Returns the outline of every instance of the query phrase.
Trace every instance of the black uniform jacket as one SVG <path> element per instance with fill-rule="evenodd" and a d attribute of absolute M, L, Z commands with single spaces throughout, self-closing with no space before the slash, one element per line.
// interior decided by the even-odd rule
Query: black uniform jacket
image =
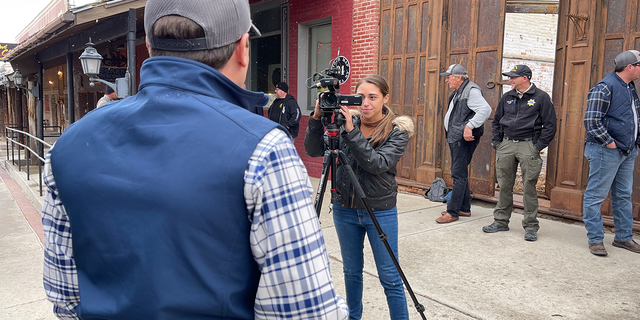
<path fill-rule="evenodd" d="M 505 136 L 514 140 L 523 140 L 531 137 L 535 147 L 540 151 L 549 145 L 556 132 L 556 119 L 554 106 L 548 94 L 533 85 L 530 89 L 524 93 L 523 97 L 519 98 L 515 89 L 509 91 L 503 95 L 496 110 L 492 125 L 493 132 L 492 141 L 494 148 L 500 144 Z"/>

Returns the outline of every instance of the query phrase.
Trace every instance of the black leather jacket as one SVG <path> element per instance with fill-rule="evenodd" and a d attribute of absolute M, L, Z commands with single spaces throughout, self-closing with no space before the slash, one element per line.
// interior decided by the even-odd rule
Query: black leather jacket
<path fill-rule="evenodd" d="M 414 133 L 413 121 L 407 116 L 398 117 L 393 121 L 394 127 L 385 141 L 375 148 L 369 143 L 369 139 L 364 137 L 360 130 L 360 115 L 353 116 L 354 130 L 348 133 L 341 127 L 339 137 L 340 141 L 339 148 L 346 156 L 357 177 L 358 181 L 362 187 L 372 208 L 376 210 L 386 210 L 395 207 L 397 198 L 396 165 L 403 154 L 410 137 Z M 309 122 L 305 136 L 304 144 L 306 153 L 312 157 L 323 156 L 328 147 L 328 137 L 320 120 L 309 117 Z M 336 186 L 341 207 L 360 209 L 365 208 L 357 195 L 346 170 L 339 164 L 336 171 Z"/>

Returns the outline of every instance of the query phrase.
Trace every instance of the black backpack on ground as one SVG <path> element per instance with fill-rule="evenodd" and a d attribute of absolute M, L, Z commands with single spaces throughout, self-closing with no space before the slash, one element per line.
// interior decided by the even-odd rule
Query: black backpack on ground
<path fill-rule="evenodd" d="M 434 202 L 445 202 L 445 198 L 449 192 L 449 188 L 447 188 L 445 182 L 442 178 L 436 177 L 432 183 L 430 187 L 426 192 L 424 196 L 427 199 Z"/>

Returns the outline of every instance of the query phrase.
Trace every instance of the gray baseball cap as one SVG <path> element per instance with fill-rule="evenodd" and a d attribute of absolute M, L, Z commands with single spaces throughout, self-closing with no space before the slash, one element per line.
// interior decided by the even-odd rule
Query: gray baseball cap
<path fill-rule="evenodd" d="M 145 8 L 144 26 L 151 48 L 170 51 L 187 51 L 219 48 L 233 43 L 237 41 L 252 28 L 260 36 L 260 31 L 252 24 L 248 0 L 147 0 Z M 205 38 L 189 39 L 160 39 L 151 36 L 153 26 L 157 20 L 168 15 L 176 15 L 190 19 L 202 27 L 205 33 Z"/>
<path fill-rule="evenodd" d="M 640 52 L 636 50 L 628 50 L 619 54 L 614 60 L 614 61 L 616 68 L 620 68 L 625 67 L 628 65 L 638 63 L 640 62 Z"/>
<path fill-rule="evenodd" d="M 458 64 L 451 64 L 446 71 L 442 73 L 440 73 L 440 76 L 447 76 L 452 74 L 455 75 L 467 75 L 467 70 L 462 66 Z"/>

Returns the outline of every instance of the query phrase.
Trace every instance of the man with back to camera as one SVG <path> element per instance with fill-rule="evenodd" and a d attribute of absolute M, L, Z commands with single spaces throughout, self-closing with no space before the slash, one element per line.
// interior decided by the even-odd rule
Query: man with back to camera
<path fill-rule="evenodd" d="M 277 98 L 274 101 L 268 111 L 268 116 L 271 120 L 284 126 L 289 132 L 294 141 L 298 134 L 300 117 L 301 117 L 300 109 L 294 97 L 288 94 L 288 86 L 285 82 L 281 82 L 276 85 L 275 92 Z"/>
<path fill-rule="evenodd" d="M 107 103 L 113 101 L 117 99 L 117 95 L 115 91 L 109 86 L 106 86 L 105 91 L 105 95 L 99 99 L 96 105 L 96 109 Z"/>
<path fill-rule="evenodd" d="M 266 103 L 266 95 L 242 89 L 249 62 L 249 31 L 252 27 L 248 0 L 148 0 L 145 9 L 145 29 L 151 57 L 142 64 L 140 90 L 138 94 L 92 112 L 66 130 L 47 155 L 46 176 L 47 191 L 43 208 L 43 224 L 45 232 L 44 286 L 58 318 L 74 319 L 347 319 L 346 303 L 334 291 L 324 240 L 311 199 L 312 188 L 305 168 L 283 127 L 249 111 L 252 107 Z"/>
<path fill-rule="evenodd" d="M 469 80 L 466 69 L 458 64 L 451 64 L 446 72 L 440 73 L 440 76 L 444 76 L 449 88 L 453 90 L 449 97 L 448 109 L 444 119 L 444 127 L 446 131 L 446 137 L 450 148 L 451 158 L 451 175 L 453 182 L 451 198 L 447 203 L 447 210 L 442 212 L 442 216 L 436 219 L 436 223 L 447 223 L 459 220 L 459 216 L 471 216 L 470 191 L 468 180 L 468 168 L 475 150 L 484 131 L 484 123 L 491 114 L 491 108 L 483 97 L 480 87 Z"/>
<path fill-rule="evenodd" d="M 583 201 L 583 219 L 587 233 L 590 252 L 598 256 L 606 256 L 607 252 L 604 246 L 603 221 L 600 210 L 602 203 L 611 190 L 611 201 L 615 230 L 613 245 L 640 254 L 640 245 L 634 241 L 632 236 L 633 218 L 633 208 L 631 198 L 633 183 L 634 162 L 638 154 L 637 147 L 640 143 L 638 136 L 638 115 L 640 111 L 640 101 L 633 81 L 640 77 L 640 51 L 628 50 L 618 55 L 614 60 L 615 70 L 597 83 L 588 93 L 584 124 L 586 133 L 584 156 L 589 160 L 589 174 Z"/>
<path fill-rule="evenodd" d="M 525 230 L 524 240 L 529 241 L 536 241 L 539 228 L 539 223 L 537 219 L 538 207 L 538 199 L 536 185 L 543 163 L 539 152 L 547 147 L 555 135 L 556 129 L 556 120 L 554 106 L 548 94 L 538 88 L 530 81 L 532 73 L 529 67 L 525 65 L 517 65 L 510 71 L 501 74 L 508 77 L 512 89 L 503 95 L 496 110 L 492 124 L 493 133 L 492 145 L 496 150 L 496 176 L 500 189 L 498 202 L 494 210 L 494 223 L 482 228 L 483 232 L 490 233 L 509 230 L 508 224 L 513 210 L 513 191 L 517 170 L 519 163 L 522 171 L 524 215 L 522 225 Z"/>

